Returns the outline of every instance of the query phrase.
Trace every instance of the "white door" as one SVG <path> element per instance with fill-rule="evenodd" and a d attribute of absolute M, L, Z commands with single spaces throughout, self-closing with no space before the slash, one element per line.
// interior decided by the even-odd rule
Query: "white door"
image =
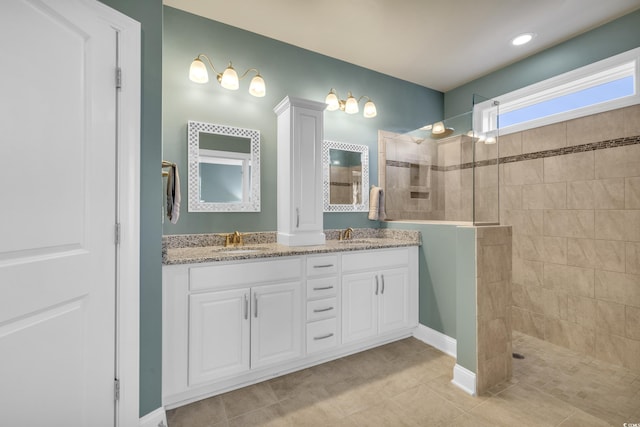
<path fill-rule="evenodd" d="M 116 92 L 114 80 L 116 65 L 116 33 L 106 22 L 97 20 L 94 13 L 80 0 L 14 0 L 2 3 L 0 15 L 0 136 L 0 195 L 2 204 L 0 218 L 0 379 L 1 425 L 13 426 L 114 426 L 115 300 L 116 266 L 114 232 L 116 205 Z"/>
<path fill-rule="evenodd" d="M 409 315 L 409 293 L 408 268 L 401 268 L 382 271 L 377 275 L 380 277 L 379 320 L 379 333 L 382 333 L 410 326 Z"/>
<path fill-rule="evenodd" d="M 376 283 L 376 274 L 372 272 L 344 275 L 342 281 L 342 338 L 344 343 L 350 342 L 369 337 L 376 336 L 378 328 L 378 305 L 379 283 Z"/>
<path fill-rule="evenodd" d="M 251 367 L 256 368 L 291 359 L 302 355 L 302 325 L 304 321 L 302 314 L 302 285 L 299 281 L 291 283 L 261 286 L 252 289 L 251 352 Z"/>
<path fill-rule="evenodd" d="M 189 386 L 220 379 L 249 370 L 250 344 L 249 298 L 250 294 L 249 288 L 191 295 L 189 301 L 189 355 L 188 376 Z"/>

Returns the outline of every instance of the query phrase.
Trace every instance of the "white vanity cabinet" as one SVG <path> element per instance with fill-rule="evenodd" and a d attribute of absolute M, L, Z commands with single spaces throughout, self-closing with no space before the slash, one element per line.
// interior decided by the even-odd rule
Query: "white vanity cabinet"
<path fill-rule="evenodd" d="M 189 296 L 188 383 L 191 386 L 245 372 L 250 369 L 250 323 L 249 314 L 250 288 L 194 294 Z"/>
<path fill-rule="evenodd" d="M 203 394 L 213 387 L 229 387 L 242 377 L 250 378 L 254 373 L 303 356 L 304 316 L 303 257 L 284 257 L 241 262 L 165 266 L 163 270 L 163 394 L 169 402 Z"/>
<path fill-rule="evenodd" d="M 257 368 L 299 357 L 302 353 L 301 314 L 301 282 L 292 282 L 283 284 L 267 285 L 241 289 L 193 294 L 189 298 L 189 343 L 188 382 L 190 386 L 216 380 Z"/>
<path fill-rule="evenodd" d="M 344 343 L 353 342 L 399 329 L 415 326 L 417 317 L 412 302 L 417 299 L 417 290 L 410 286 L 410 254 L 407 248 L 391 250 L 356 252 L 343 255 L 342 266 L 342 339 Z"/>
<path fill-rule="evenodd" d="M 273 285 L 266 285 L 253 288 L 251 294 L 251 365 L 252 369 L 258 368 L 282 362 L 302 356 L 302 284 L 299 280 L 295 282 Z"/>
<path fill-rule="evenodd" d="M 171 265 L 163 266 L 163 405 L 168 409 L 331 360 L 411 335 L 418 322 L 418 247 L 413 246 L 387 249 L 344 251 L 294 256 L 256 258 L 248 260 Z"/>
<path fill-rule="evenodd" d="M 319 102 L 290 97 L 286 97 L 273 109 L 277 115 L 277 166 L 278 170 L 277 185 L 277 242 L 289 246 L 317 245 L 326 243 L 323 227 L 322 154 L 323 134 L 323 114 L 326 104 Z"/>
<path fill-rule="evenodd" d="M 340 344 L 340 333 L 339 282 L 338 276 L 339 272 L 339 255 L 334 253 L 329 255 L 308 256 L 306 265 L 307 284 L 306 325 L 306 353 L 311 354 L 329 350 Z"/>

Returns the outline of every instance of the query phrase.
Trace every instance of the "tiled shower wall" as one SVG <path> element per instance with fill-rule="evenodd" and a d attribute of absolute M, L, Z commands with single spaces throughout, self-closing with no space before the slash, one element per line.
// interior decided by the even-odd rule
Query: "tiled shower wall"
<path fill-rule="evenodd" d="M 513 226 L 513 252 L 512 321 L 513 329 L 636 371 L 640 371 L 640 105 L 608 112 L 516 133 L 500 137 L 500 203 L 501 223 Z"/>
<path fill-rule="evenodd" d="M 474 220 L 478 223 L 498 223 L 498 170 L 496 162 L 497 145 L 488 145 L 477 143 L 471 138 L 465 135 L 459 135 L 439 140 L 428 139 L 422 140 L 403 135 L 385 133 L 379 140 L 379 159 L 380 185 L 386 189 L 386 210 L 388 218 L 398 220 L 423 220 L 462 221 L 469 222 Z M 476 162 L 474 170 L 474 154 Z"/>

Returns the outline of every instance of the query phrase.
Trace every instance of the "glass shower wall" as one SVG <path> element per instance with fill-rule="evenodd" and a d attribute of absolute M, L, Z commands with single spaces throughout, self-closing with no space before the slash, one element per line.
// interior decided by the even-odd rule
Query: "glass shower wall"
<path fill-rule="evenodd" d="M 474 155 L 473 160 L 473 219 L 474 225 L 494 225 L 500 223 L 499 212 L 499 128 L 498 124 L 499 108 L 498 102 L 475 94 L 473 98 L 472 124 L 473 150 Z"/>
<path fill-rule="evenodd" d="M 497 130 L 488 133 L 483 123 L 476 115 L 482 111 L 480 107 L 473 111 L 402 134 L 381 131 L 379 141 L 379 183 L 385 190 L 387 220 L 415 220 L 467 222 L 480 225 L 499 223 L 497 142 Z"/>

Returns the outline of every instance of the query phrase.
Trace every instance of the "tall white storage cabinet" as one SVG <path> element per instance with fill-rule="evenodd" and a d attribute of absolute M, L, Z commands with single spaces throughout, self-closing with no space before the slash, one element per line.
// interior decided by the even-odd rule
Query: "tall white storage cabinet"
<path fill-rule="evenodd" d="M 278 172 L 277 183 L 277 243 L 289 246 L 319 245 L 326 243 L 323 228 L 322 170 L 323 114 L 326 104 L 319 102 L 290 97 L 286 97 L 273 109 L 277 115 L 277 168 Z"/>

